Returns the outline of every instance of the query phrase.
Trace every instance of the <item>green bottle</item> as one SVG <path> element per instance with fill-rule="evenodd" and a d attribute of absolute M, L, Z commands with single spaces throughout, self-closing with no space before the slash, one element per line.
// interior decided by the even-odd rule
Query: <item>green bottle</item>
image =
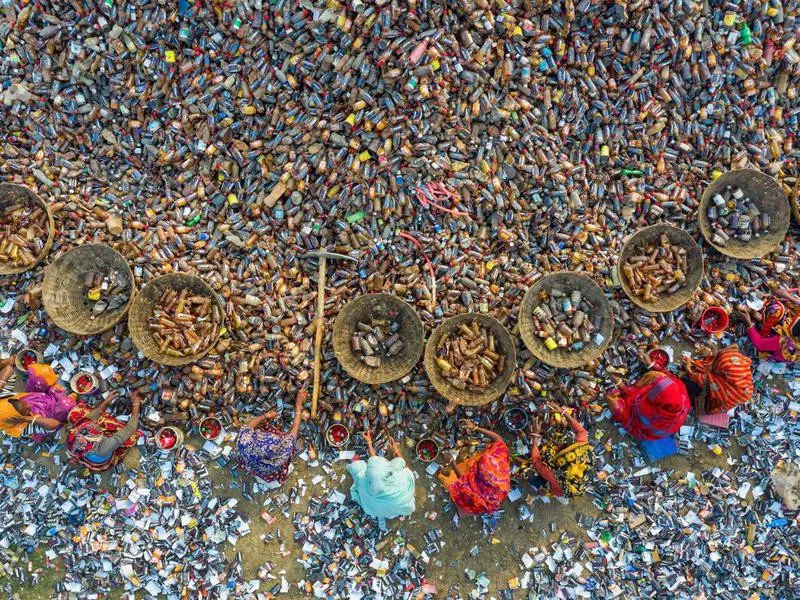
<path fill-rule="evenodd" d="M 740 40 L 743 46 L 750 45 L 752 42 L 752 36 L 750 28 L 746 22 L 742 22 L 740 29 Z"/>
<path fill-rule="evenodd" d="M 644 175 L 643 171 L 638 169 L 622 168 L 620 172 L 622 176 L 631 177 L 640 177 Z"/>
<path fill-rule="evenodd" d="M 366 214 L 364 211 L 359 211 L 349 215 L 344 219 L 350 224 L 356 223 L 361 221 L 365 218 Z"/>

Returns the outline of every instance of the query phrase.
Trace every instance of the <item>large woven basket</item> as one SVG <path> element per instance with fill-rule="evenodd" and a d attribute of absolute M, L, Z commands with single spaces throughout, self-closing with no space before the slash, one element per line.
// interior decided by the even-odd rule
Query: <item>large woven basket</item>
<path fill-rule="evenodd" d="M 624 244 L 621 251 L 618 264 L 619 274 L 622 289 L 634 304 L 650 312 L 656 313 L 672 311 L 686 303 L 695 293 L 701 284 L 704 268 L 702 251 L 699 246 L 689 234 L 680 229 L 668 224 L 656 224 L 642 229 L 632 234 Z M 671 243 L 682 247 L 687 250 L 688 271 L 683 286 L 675 293 L 649 302 L 634 294 L 622 269 L 622 265 L 642 247 L 660 239 L 662 234 L 666 234 Z"/>
<path fill-rule="evenodd" d="M 135 290 L 134 278 L 127 261 L 117 252 L 110 247 L 102 244 L 88 244 L 77 247 L 57 257 L 46 269 L 43 286 L 43 301 L 46 312 L 57 326 L 66 331 L 80 335 L 93 335 L 104 331 L 115 325 L 125 315 L 133 301 Z M 130 283 L 129 300 L 124 306 L 114 311 L 103 313 L 92 319 L 92 305 L 86 298 L 84 283 L 87 274 L 94 271 L 107 272 L 111 270 L 121 271 Z"/>
<path fill-rule="evenodd" d="M 381 384 L 397 380 L 407 374 L 418 361 L 422 353 L 424 342 L 424 331 L 422 321 L 411 306 L 396 296 L 378 293 L 362 296 L 348 303 L 338 314 L 333 330 L 333 346 L 337 359 L 348 374 L 359 381 L 370 384 Z M 370 321 L 372 317 L 397 322 L 399 326 L 399 335 L 404 344 L 403 349 L 393 357 L 384 357 L 380 367 L 373 368 L 364 364 L 357 353 L 352 350 L 351 340 L 357 324 L 362 321 Z"/>
<path fill-rule="evenodd" d="M 9 264 L 4 263 L 0 263 L 0 275 L 7 275 L 23 273 L 33 268 L 42 262 L 50 250 L 52 246 L 55 230 L 55 225 L 51 210 L 48 204 L 35 193 L 27 187 L 15 184 L 5 183 L 0 185 L 0 211 L 5 210 L 5 207 L 21 198 L 26 197 L 43 208 L 47 215 L 47 223 L 48 235 L 42 250 L 37 257 L 34 263 L 26 267 L 13 267 Z"/>
<path fill-rule="evenodd" d="M 551 366 L 561 368 L 577 368 L 590 362 L 602 354 L 611 341 L 613 333 L 613 316 L 610 303 L 600 287 L 587 276 L 572 272 L 560 272 L 547 275 L 538 280 L 526 293 L 520 306 L 519 327 L 522 338 L 526 346 L 535 358 Z M 580 291 L 583 297 L 593 304 L 597 313 L 603 318 L 599 333 L 605 338 L 601 344 L 587 344 L 580 352 L 561 348 L 551 351 L 546 347 L 544 340 L 537 335 L 533 317 L 533 312 L 540 291 L 556 289 L 568 294 L 575 290 Z M 595 315 L 586 315 L 593 318 Z"/>
<path fill-rule="evenodd" d="M 798 199 L 798 195 L 800 192 L 800 171 L 798 174 L 793 177 L 785 177 L 783 180 L 783 188 L 789 199 L 792 214 L 796 223 L 800 225 L 800 202 Z"/>
<path fill-rule="evenodd" d="M 515 342 L 510 334 L 500 322 L 490 316 L 478 313 L 468 313 L 449 318 L 442 322 L 431 334 L 425 348 L 424 359 L 424 366 L 430 380 L 439 393 L 447 399 L 461 405 L 472 406 L 484 405 L 493 401 L 504 393 L 511 379 L 516 368 L 516 351 Z M 504 371 L 484 390 L 480 392 L 469 390 L 460 390 L 451 385 L 441 374 L 435 363 L 437 346 L 442 338 L 455 330 L 462 324 L 468 324 L 475 320 L 481 325 L 487 326 L 494 335 L 499 346 L 499 353 L 506 357 Z"/>
<path fill-rule="evenodd" d="M 706 241 L 722 254 L 735 258 L 746 259 L 761 257 L 778 248 L 786 236 L 790 219 L 790 209 L 787 197 L 780 185 L 772 177 L 752 169 L 741 169 L 727 172 L 711 183 L 703 193 L 698 212 L 698 220 L 701 232 Z M 754 202 L 761 212 L 770 215 L 771 221 L 769 233 L 745 242 L 731 238 L 726 246 L 720 246 L 712 242 L 713 231 L 707 213 L 714 195 L 722 190 L 727 186 L 738 187 Z"/>
<path fill-rule="evenodd" d="M 148 358 L 162 365 L 179 366 L 191 363 L 203 357 L 215 344 L 219 336 L 210 342 L 206 348 L 197 354 L 186 357 L 172 357 L 160 352 L 147 323 L 148 319 L 152 316 L 155 303 L 161 296 L 165 289 L 170 288 L 179 291 L 187 287 L 192 294 L 210 297 L 218 306 L 224 319 L 224 308 L 217 295 L 207 283 L 198 277 L 180 273 L 161 276 L 146 284 L 136 296 L 131 306 L 128 317 L 128 323 L 132 340 L 138 349 Z"/>

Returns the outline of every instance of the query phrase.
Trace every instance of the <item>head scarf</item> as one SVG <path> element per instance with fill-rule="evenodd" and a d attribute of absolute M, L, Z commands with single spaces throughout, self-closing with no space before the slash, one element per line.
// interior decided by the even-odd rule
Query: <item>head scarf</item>
<path fill-rule="evenodd" d="M 661 439 L 678 431 L 685 421 L 691 407 L 689 396 L 685 386 L 682 381 L 670 373 L 658 371 L 648 371 L 635 384 L 622 387 L 609 393 L 609 398 L 616 401 L 611 403 L 613 416 L 631 436 L 638 440 L 654 440 Z"/>
<path fill-rule="evenodd" d="M 507 445 L 500 439 L 489 444 L 481 453 L 459 463 L 459 469 L 463 472 L 462 476 L 452 477 L 444 480 L 451 498 L 458 508 L 469 514 L 490 514 L 497 511 L 507 496 L 510 490 L 510 456 Z"/>
<path fill-rule="evenodd" d="M 0 429 L 10 436 L 15 437 L 21 436 L 25 429 L 35 416 L 51 418 L 64 423 L 70 410 L 75 405 L 75 401 L 58 383 L 58 377 L 54 371 L 49 365 L 35 363 L 28 366 L 25 392 L 16 394 L 0 401 Z M 30 415 L 24 416 L 11 404 L 10 400 L 24 401 L 30 409 Z M 32 436 L 36 439 L 46 437 L 39 434 Z"/>
<path fill-rule="evenodd" d="M 800 326 L 800 310 L 785 320 L 779 325 L 774 328 L 780 337 L 779 341 L 780 345 L 781 353 L 785 360 L 789 362 L 796 362 L 800 361 L 800 336 L 797 331 Z"/>
<path fill-rule="evenodd" d="M 102 441 L 104 436 L 103 432 L 95 421 L 86 420 L 82 422 L 77 426 L 72 428 L 67 435 L 66 446 L 70 454 L 77 458 L 81 458 L 98 446 Z"/>
<path fill-rule="evenodd" d="M 586 477 L 594 462 L 594 453 L 590 444 L 586 442 L 572 443 L 572 433 L 560 428 L 548 432 L 547 441 L 540 447 L 540 453 L 543 461 L 549 466 L 559 483 L 565 497 L 575 497 L 584 494 Z"/>
<path fill-rule="evenodd" d="M 268 424 L 257 429 L 247 426 L 241 428 L 237 441 L 237 445 L 242 466 L 255 475 L 269 481 L 283 482 L 288 474 L 288 469 L 295 450 L 295 437 Z"/>
<path fill-rule="evenodd" d="M 750 359 L 739 352 L 738 347 L 734 346 L 729 346 L 711 356 L 689 361 L 687 368 L 688 376 L 701 387 L 702 391 L 696 400 L 695 407 L 699 414 L 715 414 L 726 412 L 737 405 L 745 403 L 752 398 L 754 391 Z"/>
<path fill-rule="evenodd" d="M 772 299 L 763 306 L 761 314 L 761 322 L 760 333 L 764 336 L 769 336 L 773 334 L 773 330 L 784 320 L 786 313 L 785 305 L 780 300 Z"/>
<path fill-rule="evenodd" d="M 107 412 L 103 412 L 95 419 L 91 418 L 92 409 L 81 401 L 69 412 L 68 419 L 70 427 L 67 437 L 66 446 L 74 462 L 78 462 L 93 471 L 101 471 L 120 462 L 128 451 L 142 434 L 138 430 L 118 448 L 114 451 L 109 460 L 101 464 L 94 462 L 87 457 L 102 441 L 104 436 L 109 436 L 124 428 L 125 424 L 117 419 Z"/>

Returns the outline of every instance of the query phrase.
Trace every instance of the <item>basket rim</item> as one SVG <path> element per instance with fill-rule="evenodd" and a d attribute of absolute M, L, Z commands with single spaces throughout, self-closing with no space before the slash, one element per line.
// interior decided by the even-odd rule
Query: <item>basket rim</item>
<path fill-rule="evenodd" d="M 21 274 L 31 270 L 38 266 L 44 260 L 51 250 L 55 234 L 55 222 L 50 204 L 42 198 L 39 194 L 29 187 L 24 185 L 11 182 L 2 182 L 0 185 L 0 206 L 2 203 L 2 193 L 5 188 L 18 188 L 26 190 L 34 200 L 42 205 L 47 215 L 48 235 L 41 252 L 34 262 L 30 266 L 7 269 L 0 263 L 0 276 Z"/>
<path fill-rule="evenodd" d="M 731 258 L 744 259 L 760 258 L 776 250 L 786 237 L 792 216 L 792 212 L 788 196 L 775 178 L 759 170 L 750 168 L 743 168 L 730 170 L 709 183 L 704 190 L 697 209 L 697 218 L 700 230 L 703 237 L 709 245 L 722 254 Z M 775 241 L 762 249 L 754 249 L 758 244 L 744 243 L 734 246 L 719 246 L 712 241 L 713 233 L 707 214 L 707 210 L 711 200 L 711 189 L 719 185 L 727 178 L 731 178 L 739 174 L 747 174 L 759 180 L 766 186 L 772 187 L 777 191 L 775 198 L 783 198 L 785 210 L 776 215 L 771 212 L 770 216 L 774 218 L 772 225 L 776 228 L 770 234 L 775 236 Z"/>
<path fill-rule="evenodd" d="M 76 246 L 56 257 L 45 269 L 42 288 L 42 299 L 45 310 L 52 321 L 60 328 L 70 333 L 85 336 L 97 335 L 113 327 L 121 321 L 127 314 L 132 305 L 137 293 L 134 276 L 129 264 L 122 254 L 109 245 L 100 243 L 90 243 Z M 48 306 L 51 295 L 48 289 L 51 285 L 47 282 L 52 282 L 61 265 L 68 255 L 75 253 L 86 252 L 90 254 L 96 251 L 105 252 L 109 251 L 118 257 L 121 265 L 125 265 L 126 273 L 131 285 L 131 292 L 127 303 L 118 313 L 115 319 L 107 325 L 100 328 L 79 330 L 66 322 Z"/>
<path fill-rule="evenodd" d="M 572 271 L 559 271 L 544 275 L 532 284 L 526 292 L 520 305 L 518 317 L 520 334 L 526 347 L 536 359 L 552 367 L 569 369 L 581 367 L 600 357 L 610 344 L 613 338 L 614 330 L 614 322 L 613 313 L 610 302 L 602 288 L 590 277 L 583 273 Z M 551 284 L 560 279 L 577 281 L 581 280 L 596 292 L 597 298 L 602 298 L 597 309 L 606 314 L 604 320 L 608 325 L 608 331 L 603 342 L 599 345 L 594 345 L 578 352 L 571 353 L 565 357 L 551 353 L 533 333 L 533 315 L 530 309 L 534 296 L 547 284 Z"/>
<path fill-rule="evenodd" d="M 430 381 L 438 392 L 446 399 L 460 405 L 467 406 L 480 406 L 491 403 L 505 393 L 517 368 L 516 344 L 515 339 L 503 324 L 494 317 L 487 314 L 470 312 L 452 316 L 445 319 L 432 331 L 425 345 L 424 358 L 424 367 Z M 454 323 L 476 320 L 491 327 L 496 332 L 500 332 L 499 338 L 502 345 L 507 345 L 506 361 L 504 371 L 487 389 L 480 393 L 468 390 L 459 390 L 445 381 L 438 371 L 434 364 L 436 349 L 435 345 L 442 336 L 444 331 Z"/>
<path fill-rule="evenodd" d="M 218 295 L 205 280 L 198 276 L 187 273 L 169 273 L 158 276 L 146 283 L 136 295 L 128 313 L 128 330 L 134 345 L 147 358 L 158 364 L 165 366 L 184 366 L 197 361 L 207 354 L 215 345 L 221 335 L 225 320 L 225 311 L 224 306 Z M 146 341 L 140 338 L 139 327 L 131 323 L 132 319 L 138 319 L 137 311 L 140 305 L 146 301 L 146 297 L 150 290 L 165 282 L 177 282 L 182 285 L 191 280 L 198 282 L 212 300 L 216 302 L 221 311 L 222 319 L 217 337 L 202 351 L 195 355 L 180 358 L 163 356 L 158 353 L 151 352 Z"/>
<path fill-rule="evenodd" d="M 627 297 L 638 307 L 653 313 L 671 312 L 686 304 L 697 291 L 702 283 L 705 266 L 705 259 L 699 245 L 688 232 L 669 223 L 658 223 L 640 229 L 630 234 L 623 244 L 619 254 L 616 266 L 621 288 Z M 627 252 L 632 250 L 637 240 L 652 232 L 662 232 L 675 235 L 683 242 L 689 252 L 696 252 L 700 260 L 700 268 L 696 283 L 692 283 L 690 294 L 687 287 L 658 301 L 665 304 L 660 307 L 655 305 L 656 303 L 644 301 L 633 293 L 624 275 L 620 269 Z M 678 302 L 683 292 L 687 292 L 687 297 Z M 675 302 L 664 302 L 670 298 L 675 298 Z"/>
<path fill-rule="evenodd" d="M 378 385 L 391 382 L 400 379 L 409 373 L 419 361 L 425 347 L 425 332 L 423 323 L 417 311 L 406 301 L 396 295 L 379 292 L 380 293 L 365 294 L 351 300 L 340 310 L 334 323 L 332 341 L 336 358 L 339 363 L 349 376 L 363 383 L 374 385 Z M 397 305 L 414 323 L 419 330 L 420 334 L 414 342 L 416 348 L 406 361 L 397 363 L 403 368 L 396 367 L 399 374 L 395 375 L 388 374 L 388 370 L 382 366 L 371 370 L 368 375 L 373 376 L 365 376 L 353 369 L 349 362 L 343 360 L 342 356 L 350 356 L 349 348 L 346 342 L 342 343 L 342 336 L 350 337 L 351 332 L 345 332 L 347 317 L 364 303 L 383 301 Z"/>

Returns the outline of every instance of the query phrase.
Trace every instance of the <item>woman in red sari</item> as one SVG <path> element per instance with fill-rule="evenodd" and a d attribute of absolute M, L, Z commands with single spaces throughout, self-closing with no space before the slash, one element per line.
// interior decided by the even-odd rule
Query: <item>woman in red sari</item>
<path fill-rule="evenodd" d="M 489 514 L 498 510 L 510 491 L 510 455 L 507 446 L 500 435 L 492 431 L 479 427 L 466 419 L 461 425 L 469 432 L 478 432 L 489 438 L 491 442 L 481 453 L 454 465 L 450 474 L 439 474 L 440 479 L 448 491 L 453 501 L 461 512 L 468 514 Z"/>
<path fill-rule="evenodd" d="M 606 396 L 614 419 L 633 437 L 638 440 L 656 440 L 664 438 L 677 432 L 685 421 L 691 406 L 690 399 L 685 385 L 681 380 L 668 372 L 652 370 L 644 374 L 636 383 L 613 390 Z"/>

